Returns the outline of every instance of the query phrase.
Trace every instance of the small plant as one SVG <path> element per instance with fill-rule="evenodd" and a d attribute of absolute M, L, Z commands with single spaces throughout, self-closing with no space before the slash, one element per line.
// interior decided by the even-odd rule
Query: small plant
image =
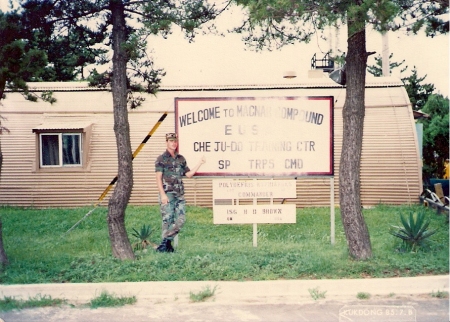
<path fill-rule="evenodd" d="M 317 287 L 313 289 L 308 289 L 309 292 L 311 296 L 314 300 L 319 300 L 317 299 L 325 298 L 326 291 L 320 292 L 318 287 Z"/>
<path fill-rule="evenodd" d="M 391 225 L 390 234 L 401 239 L 403 243 L 404 249 L 410 251 L 416 251 L 418 247 L 423 246 L 426 240 L 431 236 L 436 233 L 437 230 L 427 230 L 430 223 L 430 218 L 426 219 L 424 212 L 421 211 L 417 213 L 410 213 L 408 217 L 403 215 L 403 214 L 399 216 L 403 227 Z"/>
<path fill-rule="evenodd" d="M 16 309 L 35 308 L 39 307 L 58 306 L 66 303 L 66 300 L 60 299 L 53 299 L 51 296 L 38 294 L 34 297 L 27 300 L 16 299 L 13 297 L 6 297 L 6 296 L 2 299 L 0 299 L 0 311 L 10 311 Z"/>
<path fill-rule="evenodd" d="M 151 234 L 151 229 L 150 225 L 146 226 L 145 224 L 141 227 L 140 231 L 137 231 L 134 227 L 132 235 L 137 238 L 139 239 L 139 241 L 133 244 L 133 249 L 136 250 L 142 250 L 147 248 L 147 246 L 151 244 L 148 240 L 148 239 Z"/>
<path fill-rule="evenodd" d="M 190 292 L 190 297 L 191 301 L 196 302 L 202 302 L 213 296 L 214 296 L 217 286 L 216 286 L 212 289 L 208 286 L 201 291 L 197 293 Z"/>
<path fill-rule="evenodd" d="M 137 302 L 137 300 L 135 296 L 129 297 L 118 297 L 105 291 L 103 291 L 100 295 L 89 302 L 89 306 L 94 309 L 100 307 L 115 307 L 122 306 L 130 304 L 133 304 Z"/>
<path fill-rule="evenodd" d="M 357 298 L 361 300 L 365 300 L 370 299 L 371 295 L 369 293 L 363 292 L 358 292 L 357 294 Z"/>
<path fill-rule="evenodd" d="M 440 291 L 434 292 L 434 290 L 431 294 L 432 297 L 443 299 L 448 299 L 449 297 L 449 293 L 446 291 Z"/>

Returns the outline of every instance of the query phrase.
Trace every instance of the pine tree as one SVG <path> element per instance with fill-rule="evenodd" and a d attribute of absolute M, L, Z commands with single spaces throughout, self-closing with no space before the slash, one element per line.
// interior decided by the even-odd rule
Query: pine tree
<path fill-rule="evenodd" d="M 174 25 L 180 26 L 189 40 L 194 38 L 199 27 L 206 22 L 215 18 L 219 11 L 215 5 L 201 0 L 184 0 L 180 1 L 164 0 L 148 1 L 98 0 L 59 1 L 55 0 L 29 0 L 22 3 L 30 28 L 41 31 L 45 37 L 57 35 L 83 40 L 75 49 L 86 53 L 79 58 L 90 62 L 94 59 L 103 60 L 102 54 L 94 51 L 94 47 L 102 45 L 112 52 L 112 70 L 96 75 L 90 79 L 94 82 L 103 86 L 110 81 L 113 99 L 114 129 L 116 139 L 118 162 L 118 179 L 108 205 L 108 223 L 110 242 L 113 255 L 120 259 L 134 259 L 135 257 L 125 229 L 125 211 L 129 201 L 133 185 L 133 172 L 129 122 L 128 121 L 128 106 L 133 107 L 139 105 L 139 99 L 128 100 L 130 91 L 139 90 L 153 93 L 158 89 L 160 79 L 164 74 L 163 70 L 154 70 L 151 58 L 146 56 L 146 38 L 151 35 L 167 36 Z M 61 64 L 58 70 L 72 73 L 70 59 L 60 59 L 58 55 L 53 59 Z M 47 48 L 53 48 L 54 44 L 46 42 Z M 128 74 L 128 69 L 134 71 Z"/>
<path fill-rule="evenodd" d="M 425 181 L 430 178 L 443 178 L 444 164 L 445 160 L 449 158 L 449 100 L 441 95 L 439 94 L 433 94 L 428 99 L 422 110 L 425 113 L 429 115 L 429 118 L 420 120 L 424 128 L 423 135 L 424 139 L 423 144 L 423 160 L 424 164 L 423 169 L 423 176 Z"/>
<path fill-rule="evenodd" d="M 36 23 L 37 15 L 28 15 L 29 11 L 11 10 L 7 12 L 0 12 L 0 101 L 6 97 L 5 90 L 20 92 L 26 100 L 35 101 L 39 99 L 53 104 L 56 100 L 50 92 L 45 92 L 40 95 L 29 91 L 27 82 L 46 81 L 61 81 L 74 80 L 86 64 L 95 62 L 94 57 L 105 52 L 101 49 L 94 48 L 90 50 L 84 49 L 87 45 L 81 34 L 74 33 L 67 37 L 59 35 L 52 35 L 51 28 L 33 28 L 37 25 L 44 26 Z M 6 264 L 8 260 L 4 251 L 0 220 L 0 262 Z M 0 142 L 0 181 L 3 161 L 3 155 Z M 0 115 L 0 134 L 10 131 L 2 125 L 2 119 Z"/>
<path fill-rule="evenodd" d="M 426 33 L 432 36 L 434 32 L 448 32 L 448 23 L 439 19 L 439 15 L 448 12 L 448 3 L 441 1 L 395 1 L 383 0 L 375 2 L 358 0 L 346 1 L 306 1 L 300 0 L 287 2 L 280 0 L 236 0 L 237 4 L 246 8 L 248 17 L 236 31 L 243 34 L 246 43 L 259 49 L 282 46 L 299 42 L 309 42 L 312 37 L 328 26 L 347 25 L 347 39 L 348 47 L 345 60 L 346 80 L 346 95 L 343 111 L 343 139 L 339 178 L 340 209 L 350 255 L 354 258 L 362 260 L 372 257 L 370 238 L 366 224 L 362 215 L 360 195 L 360 168 L 364 119 L 365 115 L 365 82 L 367 58 L 371 53 L 366 51 L 366 24 L 372 24 L 377 31 L 395 30 L 409 23 L 412 32 L 417 32 L 421 29 L 425 29 Z"/>
<path fill-rule="evenodd" d="M 432 95 L 435 89 L 434 85 L 429 83 L 425 84 L 421 83 L 426 79 L 427 75 L 419 78 L 416 66 L 413 67 L 412 74 L 406 77 L 401 78 L 407 92 L 412 105 L 412 109 L 415 111 L 421 110 L 427 101 L 429 96 Z M 368 72 L 377 77 L 382 76 L 382 56 L 375 57 L 375 64 L 367 67 Z M 389 57 L 390 65 L 390 72 L 394 69 L 402 66 L 405 62 L 405 60 L 401 61 L 400 63 L 391 61 L 393 54 L 391 53 Z M 406 66 L 401 68 L 400 75 L 408 70 L 408 66 Z"/>
<path fill-rule="evenodd" d="M 375 59 L 375 65 L 373 65 L 367 66 L 367 70 L 368 72 L 376 77 L 380 77 L 383 75 L 382 68 L 382 59 L 381 55 L 378 55 Z M 402 67 L 400 74 L 401 73 L 405 72 L 408 68 L 408 66 L 403 67 L 404 62 L 405 64 L 405 59 L 400 62 L 398 62 L 392 61 L 393 56 L 392 52 L 389 56 L 389 69 L 391 73 L 393 69 L 400 67 Z"/>
<path fill-rule="evenodd" d="M 429 83 L 423 84 L 422 82 L 426 79 L 427 75 L 420 77 L 418 75 L 415 65 L 411 75 L 407 77 L 401 78 L 407 92 L 412 105 L 413 110 L 416 111 L 422 110 L 429 98 L 433 93 L 435 89 L 434 85 Z"/>
<path fill-rule="evenodd" d="M 24 35 L 30 33 L 23 28 L 21 21 L 21 16 L 16 12 L 12 12 L 4 13 L 0 11 L 0 102 L 5 96 L 5 89 L 7 87 L 13 90 L 20 90 L 28 100 L 35 100 L 38 98 L 30 93 L 26 84 L 26 80 L 35 76 L 37 77 L 42 73 L 47 62 L 44 52 L 31 47 L 28 42 L 24 39 Z M 0 264 L 5 265 L 9 263 L 3 244 L 3 225 L 0 217 Z M 1 147 L 1 139 L 0 142 L 0 181 L 2 172 L 3 158 L 3 153 Z M 5 132 L 9 132 L 9 130 L 1 124 L 3 119 L 0 114 L 0 136 Z M 52 101 L 51 96 L 46 96 Z"/>

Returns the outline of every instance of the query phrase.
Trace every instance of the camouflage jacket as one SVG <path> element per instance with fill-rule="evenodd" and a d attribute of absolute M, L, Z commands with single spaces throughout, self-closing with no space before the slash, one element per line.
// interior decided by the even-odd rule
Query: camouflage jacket
<path fill-rule="evenodd" d="M 181 154 L 176 153 L 174 159 L 170 154 L 167 149 L 163 154 L 157 157 L 155 164 L 155 172 L 162 172 L 162 178 L 163 188 L 166 193 L 175 193 L 180 196 L 184 195 L 184 187 L 183 183 L 182 178 L 186 173 L 190 171 L 185 158 Z"/>

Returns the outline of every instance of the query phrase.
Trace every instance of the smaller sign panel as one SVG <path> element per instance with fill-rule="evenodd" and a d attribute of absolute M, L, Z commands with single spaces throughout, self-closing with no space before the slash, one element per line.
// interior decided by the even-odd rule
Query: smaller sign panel
<path fill-rule="evenodd" d="M 255 224 L 270 223 L 274 224 L 277 223 L 296 223 L 296 208 L 295 204 L 273 204 L 271 205 L 214 205 L 213 208 L 214 224 Z"/>
<path fill-rule="evenodd" d="M 221 179 L 215 179 L 213 182 L 213 199 L 237 199 L 270 198 L 296 198 L 296 181 L 292 179 L 284 180 L 243 180 Z"/>

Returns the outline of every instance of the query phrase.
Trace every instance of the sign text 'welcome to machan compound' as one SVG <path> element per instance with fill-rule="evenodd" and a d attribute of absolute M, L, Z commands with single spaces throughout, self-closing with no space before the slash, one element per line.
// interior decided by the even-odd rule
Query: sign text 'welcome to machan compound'
<path fill-rule="evenodd" d="M 203 176 L 286 176 L 333 175 L 333 97 L 246 97 L 242 98 L 227 97 L 223 98 L 175 98 L 176 131 L 179 137 L 179 151 L 192 164 L 202 156 L 206 156 L 206 162 L 196 175 Z"/>

